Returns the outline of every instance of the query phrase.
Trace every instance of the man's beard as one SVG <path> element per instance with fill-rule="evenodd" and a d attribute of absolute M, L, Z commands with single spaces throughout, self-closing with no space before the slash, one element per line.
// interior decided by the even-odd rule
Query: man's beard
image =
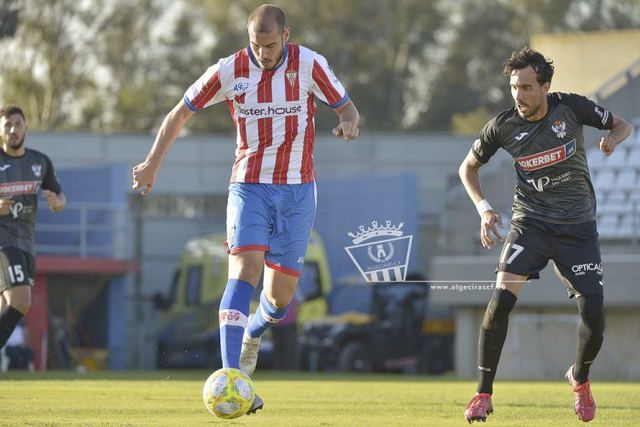
<path fill-rule="evenodd" d="M 527 106 L 528 112 L 527 110 L 526 115 L 522 115 L 524 114 L 518 110 L 518 113 L 522 119 L 528 119 L 536 115 L 540 109 L 541 105 L 536 106 L 538 107 L 532 108 L 531 106 Z"/>
<path fill-rule="evenodd" d="M 25 140 L 25 136 L 23 136 L 18 142 L 17 144 L 13 144 L 11 143 L 7 144 L 11 149 L 15 150 L 19 150 L 23 145 Z"/>

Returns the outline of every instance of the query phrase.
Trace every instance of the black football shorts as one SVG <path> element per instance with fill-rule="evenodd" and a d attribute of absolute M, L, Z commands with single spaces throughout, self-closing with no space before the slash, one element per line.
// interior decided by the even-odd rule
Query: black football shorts
<path fill-rule="evenodd" d="M 35 272 L 35 259 L 33 255 L 20 249 L 13 247 L 4 247 L 0 249 L 0 293 L 15 286 L 24 285 L 33 285 Z"/>
<path fill-rule="evenodd" d="M 530 279 L 538 279 L 540 271 L 545 268 L 549 260 L 554 261 L 556 273 L 567 288 L 570 298 L 578 295 L 591 294 L 603 294 L 603 273 L 596 221 L 574 224 L 556 224 L 528 218 L 512 220 L 510 230 L 504 244 L 496 270 L 524 276 Z"/>

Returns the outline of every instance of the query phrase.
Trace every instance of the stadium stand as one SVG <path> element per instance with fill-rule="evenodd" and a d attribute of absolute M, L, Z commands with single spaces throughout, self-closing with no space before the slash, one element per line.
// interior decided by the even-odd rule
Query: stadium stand
<path fill-rule="evenodd" d="M 636 124 L 633 135 L 609 157 L 605 157 L 596 147 L 589 149 L 587 155 L 594 186 L 598 201 L 598 228 L 602 240 L 622 240 L 637 239 L 640 233 L 640 133 Z"/>

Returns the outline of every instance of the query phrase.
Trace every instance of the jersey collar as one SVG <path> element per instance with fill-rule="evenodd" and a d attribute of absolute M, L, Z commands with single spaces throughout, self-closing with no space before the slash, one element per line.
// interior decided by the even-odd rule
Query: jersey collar
<path fill-rule="evenodd" d="M 275 71 L 282 66 L 282 64 L 286 63 L 288 57 L 289 49 L 289 45 L 287 42 L 285 45 L 284 52 L 279 63 L 273 69 L 269 70 L 263 70 L 260 66 L 257 60 L 254 55 L 250 46 L 247 46 L 248 55 L 254 65 L 259 68 L 263 71 Z"/>

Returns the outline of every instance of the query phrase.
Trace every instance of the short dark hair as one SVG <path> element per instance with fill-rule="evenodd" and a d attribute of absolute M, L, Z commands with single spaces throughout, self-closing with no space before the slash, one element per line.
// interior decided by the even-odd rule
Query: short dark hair
<path fill-rule="evenodd" d="M 537 74 L 537 80 L 541 85 L 548 82 L 551 82 L 554 72 L 553 61 L 547 59 L 540 53 L 527 47 L 518 52 L 512 52 L 511 57 L 505 62 L 504 73 L 506 76 L 510 76 L 513 70 L 519 70 L 531 66 Z"/>
<path fill-rule="evenodd" d="M 254 25 L 254 30 L 259 33 L 271 32 L 273 23 L 274 23 L 279 27 L 280 32 L 284 31 L 285 25 L 285 15 L 282 9 L 272 4 L 263 4 L 257 8 L 249 15 L 248 22 L 248 26 Z"/>
<path fill-rule="evenodd" d="M 19 114 L 23 119 L 26 123 L 26 118 L 24 113 L 22 109 L 19 107 L 15 105 L 10 105 L 0 109 L 0 117 L 8 118 L 10 116 L 15 114 Z"/>

